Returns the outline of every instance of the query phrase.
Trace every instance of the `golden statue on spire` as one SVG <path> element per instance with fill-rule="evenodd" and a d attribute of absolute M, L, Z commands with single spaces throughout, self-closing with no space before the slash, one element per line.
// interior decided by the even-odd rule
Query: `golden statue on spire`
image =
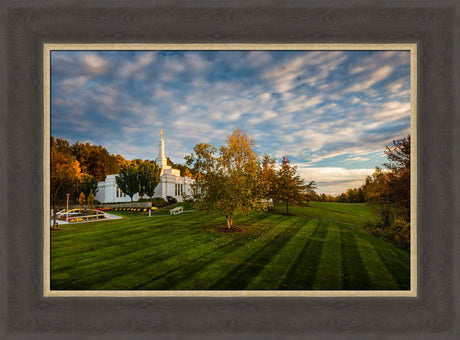
<path fill-rule="evenodd" d="M 161 128 L 160 132 L 161 136 L 161 139 L 163 139 L 163 132 Z"/>

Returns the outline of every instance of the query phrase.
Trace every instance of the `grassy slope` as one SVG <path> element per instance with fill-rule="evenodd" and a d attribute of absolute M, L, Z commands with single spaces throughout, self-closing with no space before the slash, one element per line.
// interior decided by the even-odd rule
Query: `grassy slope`
<path fill-rule="evenodd" d="M 323 289 L 332 290 L 351 289 L 355 290 L 376 289 L 409 289 L 410 267 L 409 254 L 387 243 L 368 235 L 360 227 L 351 224 L 360 224 L 371 216 L 364 205 L 325 203 L 315 203 L 309 208 L 291 207 L 292 216 L 283 215 L 283 206 L 270 212 L 241 217 L 234 221 L 246 232 L 231 234 L 218 233 L 216 228 L 225 224 L 224 218 L 195 212 L 190 212 L 171 217 L 160 211 L 150 218 L 141 214 L 126 219 L 73 225 L 62 231 L 52 232 L 51 255 L 51 289 L 233 289 Z M 337 223 L 338 219 L 350 224 Z"/>

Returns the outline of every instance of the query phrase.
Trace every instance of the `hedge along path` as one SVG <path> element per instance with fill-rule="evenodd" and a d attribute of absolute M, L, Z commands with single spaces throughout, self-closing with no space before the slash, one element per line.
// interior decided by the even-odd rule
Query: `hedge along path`
<path fill-rule="evenodd" d="M 272 259 L 263 269 L 258 276 L 253 279 L 247 286 L 246 289 L 253 290 L 262 289 L 277 289 L 286 278 L 287 273 L 291 270 L 295 262 L 310 236 L 317 226 L 319 220 L 307 220 L 304 218 L 297 218 L 297 220 L 292 227 L 298 228 L 296 233 Z"/>

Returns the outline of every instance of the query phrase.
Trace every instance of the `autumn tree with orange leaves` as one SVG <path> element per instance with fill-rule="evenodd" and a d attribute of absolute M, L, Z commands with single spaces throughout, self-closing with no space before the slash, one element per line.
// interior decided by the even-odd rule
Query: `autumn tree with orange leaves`
<path fill-rule="evenodd" d="M 65 198 L 67 193 L 73 192 L 78 184 L 81 174 L 80 164 L 71 154 L 59 149 L 56 143 L 52 139 L 51 144 L 51 149 L 50 156 L 51 160 L 50 165 L 50 193 L 53 211 L 53 228 L 56 228 L 56 219 L 57 215 L 56 206 L 56 202 Z"/>

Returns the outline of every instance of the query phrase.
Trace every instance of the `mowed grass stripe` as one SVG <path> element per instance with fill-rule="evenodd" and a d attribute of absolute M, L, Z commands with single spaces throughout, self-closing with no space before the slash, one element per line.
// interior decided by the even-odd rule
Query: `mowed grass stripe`
<path fill-rule="evenodd" d="M 293 290 L 311 289 L 315 280 L 317 270 L 324 244 L 328 231 L 327 227 L 328 222 L 320 220 L 302 250 L 291 269 L 287 274 L 286 279 L 281 284 L 279 288 Z"/>
<path fill-rule="evenodd" d="M 355 212 L 361 214 L 367 207 L 323 203 L 322 208 L 290 207 L 294 215 L 284 215 L 284 209 L 236 217 L 234 226 L 242 228 L 242 233 L 220 233 L 215 229 L 225 226 L 225 217 L 194 212 L 173 216 L 167 215 L 155 218 L 137 217 L 67 226 L 62 231 L 51 232 L 51 289 L 85 290 L 90 289 L 124 290 L 129 289 L 188 289 L 193 290 L 222 289 L 300 289 L 342 290 L 387 289 L 410 289 L 410 254 L 387 242 L 369 235 L 360 228 L 333 221 L 327 215 L 329 209 L 338 215 L 343 206 L 343 216 L 351 217 Z M 304 216 L 318 214 L 318 219 Z"/>
<path fill-rule="evenodd" d="M 194 223 L 192 219 L 188 224 L 186 220 L 174 221 L 163 219 L 165 220 L 151 222 L 151 220 L 127 220 L 128 224 L 123 220 L 118 220 L 117 224 L 108 229 L 105 225 L 99 225 L 107 222 L 91 222 L 100 224 L 88 232 L 86 229 L 81 229 L 74 233 L 62 231 L 68 235 L 69 241 L 65 241 L 54 237 L 53 234 L 51 245 L 53 252 L 56 258 L 68 255 L 72 256 L 76 253 L 88 251 L 96 245 L 99 247 L 111 245 L 116 242 L 120 245 L 120 240 L 124 240 L 126 237 L 128 242 L 130 238 L 142 238 L 142 233 L 149 233 L 153 236 L 159 236 L 163 234 L 168 234 L 172 232 L 179 232 L 178 236 L 185 234 L 189 231 Z M 212 218 L 208 223 L 212 223 L 216 218 Z M 79 242 L 74 242 L 77 237 Z M 180 233 L 180 231 L 188 231 L 184 233 Z"/>
<path fill-rule="evenodd" d="M 63 278 L 59 275 L 60 271 L 65 271 L 70 274 L 63 277 L 72 280 L 69 284 L 77 287 L 81 287 L 80 282 L 87 282 L 91 285 L 109 280 L 115 276 L 122 275 L 127 275 L 131 276 L 129 273 L 137 268 L 142 268 L 146 263 L 162 261 L 179 255 L 182 249 L 190 249 L 190 245 L 192 245 L 203 239 L 203 235 L 196 233 L 191 233 L 177 236 L 177 238 L 174 233 L 169 235 L 169 239 L 153 248 L 146 240 L 128 243 L 125 243 L 118 247 L 114 245 L 108 248 L 100 248 L 91 252 L 90 254 L 75 255 L 75 259 L 69 263 L 67 267 L 63 268 L 59 268 L 59 262 L 52 261 L 52 271 L 57 274 L 52 277 L 56 279 Z M 65 282 L 59 282 L 55 281 L 55 284 L 65 284 Z M 173 236 L 174 242 L 170 241 Z"/>
<path fill-rule="evenodd" d="M 322 219 L 352 224 L 361 225 L 368 220 L 371 219 L 371 216 L 360 215 L 349 212 L 341 212 L 332 210 L 325 207 L 320 207 L 314 208 L 313 206 L 307 207 L 291 206 L 293 207 L 289 207 L 289 214 L 295 215 L 306 216 L 306 217 Z M 281 213 L 286 213 L 282 206 L 278 206 L 273 209 L 274 212 Z"/>
<path fill-rule="evenodd" d="M 353 229 L 344 226 L 341 235 L 342 264 L 343 278 L 343 289 L 348 290 L 365 290 L 374 288 L 361 258 L 361 254 L 357 245 Z"/>
<path fill-rule="evenodd" d="M 109 239 L 102 238 L 103 235 L 95 235 L 91 241 L 82 242 L 75 246 L 69 246 L 65 248 L 53 249 L 52 262 L 56 265 L 67 262 L 75 262 L 76 259 L 93 258 L 98 255 L 98 260 L 103 260 L 107 258 L 113 258 L 114 252 L 121 251 L 117 255 L 122 255 L 126 253 L 125 249 L 130 250 L 134 245 L 162 246 L 163 242 L 168 241 L 166 244 L 170 243 L 170 236 L 172 231 L 176 232 L 178 239 L 185 237 L 190 237 L 190 233 L 184 233 L 176 226 L 169 226 L 166 228 L 157 228 L 158 226 L 146 228 L 131 228 L 128 232 L 121 230 L 117 237 L 112 237 Z"/>
<path fill-rule="evenodd" d="M 297 220 L 295 219 L 291 219 L 283 222 L 278 228 L 283 228 L 283 230 L 273 239 L 268 242 L 254 254 L 244 262 L 234 268 L 224 277 L 210 287 L 212 289 L 218 289 L 225 290 L 230 289 L 241 290 L 246 289 L 248 285 L 271 261 L 284 246 L 288 243 L 291 238 L 295 236 L 300 229 L 296 224 Z"/>
<path fill-rule="evenodd" d="M 374 245 L 376 251 L 382 262 L 393 277 L 393 281 L 397 283 L 398 289 L 402 290 L 406 290 L 410 289 L 410 253 L 402 250 L 394 246 L 390 245 L 386 242 L 376 238 L 372 237 L 368 240 L 370 240 L 371 244 Z"/>
<path fill-rule="evenodd" d="M 212 235 L 202 234 L 195 232 L 190 233 L 190 230 L 186 227 L 177 228 L 171 227 L 172 231 L 165 240 L 155 240 L 159 247 L 155 248 L 143 241 L 124 243 L 125 247 L 120 247 L 117 249 L 116 243 L 117 239 L 113 239 L 115 243 L 110 252 L 105 248 L 99 248 L 91 253 L 80 255 L 83 259 L 83 263 L 79 263 L 79 258 L 77 254 L 72 261 L 68 261 L 68 267 L 64 268 L 58 268 L 59 261 L 56 263 L 52 261 L 52 271 L 56 273 L 53 277 L 52 286 L 65 286 L 61 289 L 72 289 L 68 286 L 73 286 L 73 289 L 82 289 L 82 283 L 87 282 L 88 286 L 83 289 L 96 289 L 95 287 L 104 286 L 104 282 L 109 281 L 114 277 L 125 275 L 129 277 L 136 277 L 131 274 L 138 269 L 143 270 L 146 265 L 171 259 L 172 263 L 177 262 L 177 258 L 183 249 L 190 249 L 191 245 L 203 242 L 203 237 L 210 237 Z M 212 237 L 215 241 L 225 236 L 221 233 L 217 233 Z M 60 275 L 60 271 L 67 271 L 67 275 Z M 140 249 L 141 243 L 144 243 L 145 247 Z M 188 229 L 188 233 L 181 232 Z M 123 240 L 123 234 L 119 237 Z M 126 247 L 129 243 L 130 247 Z"/>
<path fill-rule="evenodd" d="M 176 255 L 167 257 L 158 261 L 154 261 L 144 264 L 146 265 L 137 271 L 130 273 L 130 276 L 136 277 L 136 283 L 130 282 L 126 276 L 116 278 L 105 283 L 99 287 L 94 287 L 97 289 L 113 289 L 119 285 L 127 286 L 131 289 L 148 289 L 157 290 L 170 289 L 175 285 L 187 278 L 194 273 L 223 255 L 234 250 L 235 245 L 239 242 L 242 236 L 237 234 L 231 238 L 223 239 L 220 243 L 215 239 L 211 239 L 206 242 L 201 242 L 189 247 L 187 251 Z"/>
<path fill-rule="evenodd" d="M 316 227 L 319 221 L 317 220 L 313 220 L 302 217 L 298 217 L 293 227 L 298 228 L 298 232 L 293 236 L 262 270 L 257 277 L 256 277 L 247 285 L 246 289 L 251 290 L 277 289 L 286 278 L 287 273 L 290 271 L 296 260 L 309 238 L 311 234 Z"/>
<path fill-rule="evenodd" d="M 211 264 L 203 268 L 185 281 L 174 287 L 174 289 L 209 289 L 222 278 L 226 276 L 228 272 L 232 270 L 241 263 L 244 262 L 263 247 L 268 242 L 275 238 L 280 233 L 284 230 L 284 228 L 276 227 L 277 222 L 281 222 L 283 219 L 283 215 L 273 215 L 266 218 L 273 227 L 271 228 L 267 228 L 265 233 L 261 233 L 259 237 L 255 238 L 244 244 L 242 244 L 224 257 L 219 258 Z"/>
<path fill-rule="evenodd" d="M 370 242 L 368 238 L 362 237 L 357 241 L 361 255 L 361 258 L 366 269 L 372 283 L 373 290 L 374 289 L 380 290 L 385 289 L 398 289 L 398 285 L 380 257 L 374 245 Z"/>
<path fill-rule="evenodd" d="M 324 250 L 320 259 L 315 280 L 312 287 L 313 289 L 330 290 L 339 290 L 343 289 L 342 253 L 341 242 L 341 226 L 333 223 L 328 223 L 329 230 L 324 245 Z"/>
<path fill-rule="evenodd" d="M 239 247 L 245 246 L 245 242 L 240 241 L 246 239 L 248 235 L 243 233 L 229 234 L 224 235 L 219 233 L 220 237 L 225 239 L 230 238 L 234 239 L 216 248 L 212 248 L 208 253 L 202 255 L 197 258 L 189 258 L 180 265 L 179 267 L 168 270 L 161 275 L 157 275 L 149 280 L 152 282 L 143 285 L 144 289 L 171 289 L 175 286 L 180 285 L 183 281 L 187 280 L 192 276 L 215 261 L 224 257 Z M 243 218 L 237 222 L 247 223 L 248 221 L 259 222 L 268 219 L 270 224 L 278 220 L 267 214 L 263 215 L 259 215 L 259 218 L 252 217 L 250 218 Z M 268 230 L 260 225 L 252 226 L 252 228 L 257 228 L 257 233 L 253 233 L 254 236 Z M 154 269 L 158 271 L 157 265 L 153 265 Z M 142 285 L 141 285 L 134 287 L 139 290 Z M 200 289 L 200 287 L 190 288 L 191 289 Z M 251 232 L 250 230 L 246 230 L 246 232 Z M 152 280 L 158 278 L 158 281 Z"/>

